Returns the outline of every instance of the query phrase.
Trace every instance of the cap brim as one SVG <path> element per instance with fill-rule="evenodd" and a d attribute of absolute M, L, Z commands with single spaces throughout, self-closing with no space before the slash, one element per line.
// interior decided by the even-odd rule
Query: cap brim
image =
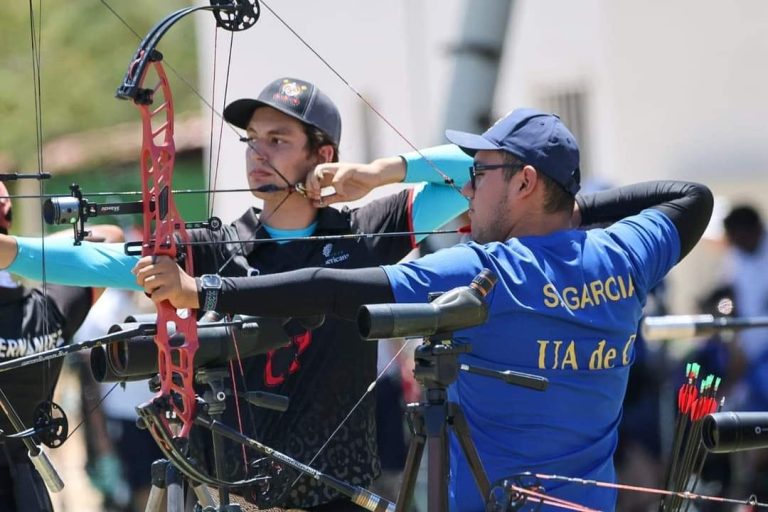
<path fill-rule="evenodd" d="M 231 124 L 242 129 L 246 129 L 250 121 L 254 111 L 258 108 L 263 107 L 269 107 L 274 109 L 303 123 L 311 124 L 299 116 L 294 112 L 285 108 L 279 104 L 275 104 L 254 99 L 241 99 L 233 102 L 224 109 L 223 115 L 225 120 Z"/>
<path fill-rule="evenodd" d="M 246 129 L 255 109 L 260 106 L 265 105 L 261 102 L 254 99 L 239 99 L 226 106 L 223 113 L 224 119 L 229 123 L 239 128 Z"/>
<path fill-rule="evenodd" d="M 446 138 L 452 143 L 456 145 L 466 153 L 472 157 L 477 151 L 484 150 L 498 150 L 502 148 L 480 135 L 453 130 L 446 130 L 445 133 Z"/>

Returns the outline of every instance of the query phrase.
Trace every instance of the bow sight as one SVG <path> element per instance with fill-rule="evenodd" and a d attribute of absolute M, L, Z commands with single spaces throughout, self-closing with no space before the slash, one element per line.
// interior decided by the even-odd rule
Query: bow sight
<path fill-rule="evenodd" d="M 84 197 L 80 187 L 76 182 L 70 185 L 71 196 L 66 196 L 50 198 L 45 201 L 43 207 L 43 218 L 48 225 L 59 225 L 72 224 L 74 231 L 74 244 L 79 245 L 91 233 L 85 229 L 85 222 L 92 217 L 108 215 L 143 214 L 143 201 L 127 202 L 93 203 Z M 184 222 L 185 229 L 203 228 L 215 231 L 220 230 L 223 224 L 220 218 L 213 216 L 206 221 L 192 222 Z M 140 253 L 142 242 L 129 242 L 125 244 L 127 254 Z M 156 203 L 153 199 L 150 203 L 150 210 L 154 211 Z"/>

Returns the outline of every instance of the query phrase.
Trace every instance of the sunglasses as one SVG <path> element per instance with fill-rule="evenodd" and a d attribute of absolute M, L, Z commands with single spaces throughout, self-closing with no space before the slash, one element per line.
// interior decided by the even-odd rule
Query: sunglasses
<path fill-rule="evenodd" d="M 476 178 L 488 171 L 499 169 L 514 169 L 521 170 L 526 164 L 518 162 L 518 163 L 487 164 L 475 164 L 469 167 L 469 172 L 470 182 L 472 189 L 476 189 Z"/>

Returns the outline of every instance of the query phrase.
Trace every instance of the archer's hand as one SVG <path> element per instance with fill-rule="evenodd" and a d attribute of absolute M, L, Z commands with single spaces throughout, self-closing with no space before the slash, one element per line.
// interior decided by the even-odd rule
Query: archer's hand
<path fill-rule="evenodd" d="M 315 207 L 322 207 L 332 203 L 353 201 L 362 198 L 374 188 L 387 184 L 401 182 L 405 176 L 405 163 L 398 157 L 377 160 L 369 164 L 351 163 L 326 163 L 318 165 L 306 178 L 305 185 L 307 196 Z M 321 191 L 332 186 L 334 192 L 321 198 Z"/>
<path fill-rule="evenodd" d="M 196 282 L 194 278 L 190 276 L 182 269 L 176 263 L 173 259 L 167 256 L 147 256 L 140 259 L 133 270 L 137 282 L 156 304 L 168 300 L 176 309 L 198 309 L 199 305 Z"/>

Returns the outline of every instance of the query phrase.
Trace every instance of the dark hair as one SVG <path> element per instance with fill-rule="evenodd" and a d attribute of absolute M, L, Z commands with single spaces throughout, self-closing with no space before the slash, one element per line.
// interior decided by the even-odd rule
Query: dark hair
<path fill-rule="evenodd" d="M 545 188 L 545 196 L 544 209 L 545 213 L 573 212 L 575 198 L 566 189 L 543 172 L 539 172 L 538 176 Z M 504 155 L 505 163 L 515 164 L 519 164 L 520 168 L 503 169 L 504 177 L 505 181 L 509 181 L 516 173 L 520 171 L 525 164 L 515 156 L 505 151 Z"/>
<path fill-rule="evenodd" d="M 307 123 L 302 123 L 307 140 L 306 148 L 310 154 L 316 154 L 319 149 L 324 146 L 329 145 L 333 146 L 333 156 L 330 162 L 334 163 L 339 161 L 339 151 L 338 147 L 324 131 L 314 126 Z"/>
<path fill-rule="evenodd" d="M 759 214 L 754 207 L 747 205 L 741 205 L 733 208 L 723 221 L 726 231 L 731 232 L 738 229 L 759 229 L 763 225 Z"/>

